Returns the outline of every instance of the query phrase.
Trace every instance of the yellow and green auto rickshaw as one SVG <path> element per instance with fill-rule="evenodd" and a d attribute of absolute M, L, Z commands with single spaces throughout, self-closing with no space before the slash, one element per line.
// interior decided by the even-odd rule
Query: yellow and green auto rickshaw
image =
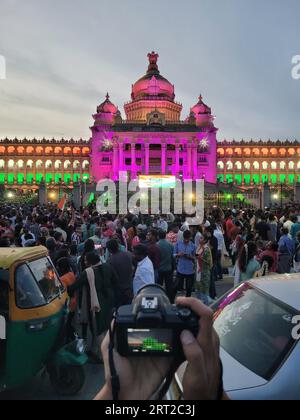
<path fill-rule="evenodd" d="M 72 343 L 65 343 L 65 323 L 68 312 L 68 295 L 58 276 L 45 248 L 40 246 L 31 248 L 0 248 L 0 392 L 16 388 L 23 385 L 44 369 L 49 375 L 51 383 L 56 391 L 62 395 L 76 395 L 82 388 L 85 381 L 85 375 L 84 366 L 88 359 L 84 352 L 84 346 L 82 341 L 76 340 Z"/>

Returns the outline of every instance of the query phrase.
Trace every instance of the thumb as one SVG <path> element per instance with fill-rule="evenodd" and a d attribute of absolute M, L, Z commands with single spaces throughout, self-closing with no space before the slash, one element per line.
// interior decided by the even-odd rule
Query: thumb
<path fill-rule="evenodd" d="M 189 362 L 193 364 L 195 363 L 198 364 L 203 360 L 203 354 L 198 342 L 197 341 L 193 334 L 189 331 L 186 330 L 181 333 L 181 340 L 184 353 L 187 360 Z"/>

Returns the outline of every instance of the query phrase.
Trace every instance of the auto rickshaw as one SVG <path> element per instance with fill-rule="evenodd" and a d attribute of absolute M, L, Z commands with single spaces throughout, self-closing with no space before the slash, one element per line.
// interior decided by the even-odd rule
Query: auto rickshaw
<path fill-rule="evenodd" d="M 65 327 L 68 310 L 68 296 L 44 247 L 35 247 L 31 248 L 0 248 L 0 392 L 17 388 L 23 385 L 43 370 L 48 372 L 52 386 L 61 395 L 76 395 L 82 388 L 85 381 L 85 375 L 84 366 L 88 359 L 84 352 L 83 342 L 79 340 L 69 343 L 65 343 Z"/>

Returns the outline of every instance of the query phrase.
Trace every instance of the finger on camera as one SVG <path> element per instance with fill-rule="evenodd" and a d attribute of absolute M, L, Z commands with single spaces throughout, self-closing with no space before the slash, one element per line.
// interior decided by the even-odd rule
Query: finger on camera
<path fill-rule="evenodd" d="M 201 339 L 201 343 L 204 344 L 206 341 L 209 345 L 212 339 L 213 327 L 213 311 L 197 299 L 193 298 L 188 298 L 180 297 L 176 299 L 176 303 L 180 305 L 189 307 L 199 318 L 199 326 L 200 326 L 198 338 Z"/>
<path fill-rule="evenodd" d="M 202 350 L 197 341 L 193 335 L 190 331 L 185 330 L 181 334 L 181 341 L 183 350 L 187 361 L 192 364 L 195 365 L 199 366 L 203 364 L 204 362 L 204 356 Z"/>

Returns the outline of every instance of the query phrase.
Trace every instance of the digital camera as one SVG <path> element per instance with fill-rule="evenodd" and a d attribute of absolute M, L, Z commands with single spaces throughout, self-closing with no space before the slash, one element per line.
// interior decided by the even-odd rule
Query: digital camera
<path fill-rule="evenodd" d="M 180 337 L 182 330 L 190 330 L 196 337 L 199 330 L 199 317 L 194 314 L 190 308 L 180 306 L 172 305 L 163 288 L 157 285 L 148 285 L 141 289 L 131 305 L 120 307 L 116 315 L 116 327 L 117 349 L 119 354 L 124 357 L 141 356 L 176 356 L 180 357 L 182 354 L 182 347 Z"/>

